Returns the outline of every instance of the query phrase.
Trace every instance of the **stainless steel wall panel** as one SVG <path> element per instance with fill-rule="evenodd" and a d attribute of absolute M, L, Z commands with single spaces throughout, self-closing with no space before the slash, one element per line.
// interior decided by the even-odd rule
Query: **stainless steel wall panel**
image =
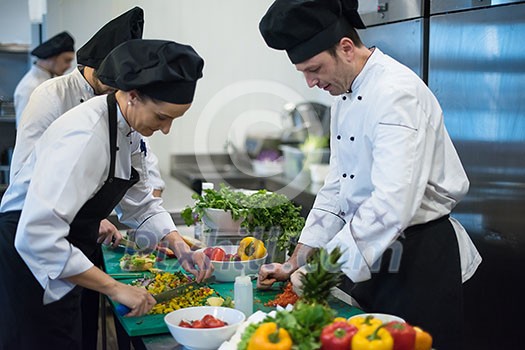
<path fill-rule="evenodd" d="M 369 47 L 376 46 L 382 51 L 410 68 L 423 79 L 423 31 L 424 19 L 417 19 L 408 21 L 388 24 L 382 26 L 370 27 L 358 32 L 364 44 Z"/>
<path fill-rule="evenodd" d="M 488 6 L 494 6 L 512 3 L 516 3 L 523 2 L 523 0 L 430 0 L 430 14 L 437 14 L 445 12 L 455 11 Z"/>
<path fill-rule="evenodd" d="M 379 7 L 382 7 L 384 10 L 373 13 L 361 13 L 361 17 L 366 26 L 369 26 L 387 23 L 423 17 L 424 2 L 427 0 L 397 0 L 395 1 L 379 0 Z"/>
<path fill-rule="evenodd" d="M 444 112 L 445 123 L 460 156 L 471 183 L 469 192 L 453 211 L 453 215 L 461 221 L 476 244 L 483 258 L 482 264 L 472 279 L 465 284 L 466 343 L 464 349 L 473 350 L 512 349 L 517 347 L 520 335 L 508 333 L 504 326 L 487 324 L 486 318 L 507 320 L 511 325 L 522 322 L 520 314 L 515 311 L 525 308 L 524 296 L 525 290 L 519 282 L 525 265 L 525 16 L 525 3 L 471 9 L 467 11 L 446 13 L 430 17 L 429 31 L 428 84 L 440 102 Z M 468 5 L 466 1 L 451 1 L 435 0 L 434 4 L 454 4 L 456 10 L 463 4 Z"/>

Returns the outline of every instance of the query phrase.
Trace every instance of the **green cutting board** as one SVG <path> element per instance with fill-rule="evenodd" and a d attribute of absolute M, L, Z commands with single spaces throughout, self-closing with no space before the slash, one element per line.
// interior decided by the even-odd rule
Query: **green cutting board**
<path fill-rule="evenodd" d="M 139 317 L 125 317 L 115 314 L 123 327 L 130 336 L 138 336 L 169 333 L 168 329 L 164 322 L 164 315 L 147 315 Z M 282 283 L 276 284 L 269 290 L 262 291 L 255 288 L 255 280 L 253 283 L 254 311 L 260 310 L 266 312 L 274 310 L 276 308 L 263 306 L 269 301 L 275 299 L 276 295 L 282 292 Z M 123 248 L 111 249 L 104 247 L 103 249 L 104 261 L 106 272 L 110 274 L 123 272 L 119 266 L 119 261 L 124 253 Z M 347 318 L 363 312 L 359 309 L 351 306 L 333 297 L 329 302 L 332 308 L 337 311 L 338 316 Z M 216 293 L 224 298 L 229 297 L 234 298 L 233 286 L 233 282 L 217 282 L 210 284 L 210 287 L 216 291 Z M 179 270 L 179 266 L 176 259 L 168 259 L 162 262 L 158 262 L 157 267 L 166 271 L 174 272 Z M 124 283 L 131 283 L 132 279 L 121 279 L 120 281 Z M 111 305 L 115 308 L 117 304 L 110 300 Z"/>

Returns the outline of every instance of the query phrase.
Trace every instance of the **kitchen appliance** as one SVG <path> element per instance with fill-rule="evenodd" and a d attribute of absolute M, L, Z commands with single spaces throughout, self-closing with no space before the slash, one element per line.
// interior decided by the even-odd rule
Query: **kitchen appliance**
<path fill-rule="evenodd" d="M 285 104 L 283 108 L 283 119 L 284 130 L 281 139 L 281 144 L 294 145 L 302 144 L 309 135 L 320 136 L 325 136 L 329 135 L 330 129 L 330 107 L 316 102 L 302 102 L 297 104 L 291 103 Z"/>

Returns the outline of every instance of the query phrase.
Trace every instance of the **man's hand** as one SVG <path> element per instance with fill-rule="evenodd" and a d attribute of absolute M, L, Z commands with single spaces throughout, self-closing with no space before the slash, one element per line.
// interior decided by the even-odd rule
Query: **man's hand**
<path fill-rule="evenodd" d="M 281 281 L 285 281 L 289 279 L 291 274 L 296 270 L 289 262 L 283 264 L 277 263 L 273 263 L 264 265 L 260 267 L 257 283 L 257 289 L 270 289 L 274 282 Z"/>
<path fill-rule="evenodd" d="M 313 248 L 303 244 L 299 243 L 296 247 L 292 255 L 288 261 L 283 264 L 275 263 L 263 265 L 260 269 L 257 284 L 257 289 L 270 289 L 274 282 L 288 280 L 292 274 L 300 267 L 306 264 L 307 258 L 313 252 Z"/>
<path fill-rule="evenodd" d="M 115 226 L 109 221 L 109 220 L 105 219 L 100 222 L 99 232 L 99 236 L 96 242 L 106 245 L 110 245 L 114 248 L 118 246 L 123 236 Z"/>

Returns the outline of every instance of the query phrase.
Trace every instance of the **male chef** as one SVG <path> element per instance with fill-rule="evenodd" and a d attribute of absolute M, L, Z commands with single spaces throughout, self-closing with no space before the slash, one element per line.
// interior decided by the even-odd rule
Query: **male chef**
<path fill-rule="evenodd" d="M 444 125 L 442 110 L 434 95 L 416 74 L 375 47 L 368 48 L 362 43 L 356 30 L 365 28 L 357 10 L 358 0 L 276 0 L 261 20 L 259 28 L 264 39 L 271 48 L 285 50 L 294 67 L 303 74 L 309 87 L 318 87 L 335 97 L 331 110 L 331 147 L 330 172 L 315 201 L 292 257 L 284 264 L 263 265 L 259 274 L 259 286 L 267 287 L 277 280 L 285 280 L 304 263 L 314 248 L 324 247 L 331 251 L 336 247 L 343 249 L 342 268 L 346 278 L 341 288 L 356 300 L 364 311 L 395 314 L 433 334 L 436 349 L 462 349 L 463 294 L 461 284 L 473 275 L 481 259 L 463 227 L 448 215 L 468 191 L 469 181 Z M 391 38 L 402 43 L 403 38 Z"/>

